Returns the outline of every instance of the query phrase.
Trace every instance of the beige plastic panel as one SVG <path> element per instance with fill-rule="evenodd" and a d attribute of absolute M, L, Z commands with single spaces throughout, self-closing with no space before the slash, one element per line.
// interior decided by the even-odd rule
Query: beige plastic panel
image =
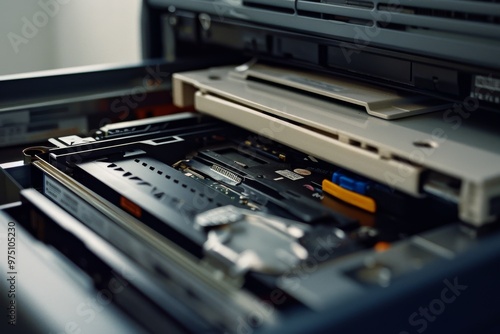
<path fill-rule="evenodd" d="M 434 171 L 460 180 L 462 184 L 457 198 L 460 216 L 464 221 L 479 225 L 495 219 L 490 214 L 491 199 L 500 196 L 500 139 L 496 124 L 500 124 L 500 115 L 487 115 L 482 111 L 476 113 L 465 105 L 457 105 L 442 111 L 388 121 L 368 115 L 364 109 L 313 96 L 262 82 L 250 81 L 232 66 L 213 69 L 174 74 L 175 104 L 192 99 L 192 91 L 197 91 L 195 105 L 198 111 L 205 112 L 317 156 L 322 159 L 337 164 L 412 195 L 421 196 L 422 171 Z M 271 124 L 283 131 L 269 131 Z"/>
<path fill-rule="evenodd" d="M 391 178 L 400 174 L 404 169 L 406 178 L 398 185 L 399 189 L 418 197 L 418 180 L 422 169 L 404 164 L 397 161 L 381 159 L 378 155 L 362 150 L 357 150 L 353 146 L 322 133 L 316 132 L 311 129 L 290 123 L 254 110 L 219 98 L 214 96 L 197 92 L 195 99 L 196 108 L 206 113 L 239 126 L 263 136 L 282 143 L 311 155 L 369 176 L 382 183 L 390 185 Z"/>
<path fill-rule="evenodd" d="M 402 95 L 397 92 L 392 90 L 354 81 L 344 78 L 336 78 L 330 75 L 325 75 L 295 70 L 292 72 L 288 69 L 273 67 L 257 64 L 242 65 L 235 71 L 230 74 L 239 76 L 243 79 L 255 78 L 272 83 L 305 91 L 347 103 L 365 108 L 366 112 L 372 116 L 378 117 L 384 119 L 394 119 L 412 116 L 438 110 L 442 110 L 450 105 L 434 99 L 423 96 L 419 96 L 410 94 Z"/>

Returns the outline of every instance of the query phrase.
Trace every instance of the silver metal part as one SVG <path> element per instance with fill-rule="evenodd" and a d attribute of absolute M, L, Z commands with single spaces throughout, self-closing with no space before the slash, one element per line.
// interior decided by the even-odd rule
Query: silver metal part
<path fill-rule="evenodd" d="M 149 127 L 162 123 L 198 117 L 195 113 L 187 112 L 182 113 L 170 115 L 160 116 L 144 119 L 135 120 L 131 121 L 121 122 L 110 124 L 104 126 L 99 129 L 102 133 L 104 137 L 107 137 L 110 132 L 120 130 L 125 134 L 129 133 L 133 133 L 134 130 L 139 127 L 144 127 L 145 132 Z"/>
<path fill-rule="evenodd" d="M 50 148 L 45 146 L 35 146 L 33 147 L 29 147 L 25 149 L 22 151 L 24 164 L 29 164 L 38 159 L 37 155 L 40 154 L 46 153 L 48 152 Z"/>
<path fill-rule="evenodd" d="M 453 187 L 449 179 L 443 176 L 437 175 L 432 175 L 428 179 L 423 186 L 423 190 L 428 193 L 454 203 L 459 203 L 459 194 L 458 187 Z"/>
<path fill-rule="evenodd" d="M 236 184 L 238 184 L 242 182 L 242 178 L 240 177 L 236 174 L 218 165 L 214 164 L 213 166 L 212 164 L 211 170 L 212 170 L 218 174 L 223 176 L 231 181 Z"/>
<path fill-rule="evenodd" d="M 207 31 L 210 30 L 211 24 L 211 16 L 205 13 L 201 13 L 198 18 L 203 29 L 203 30 Z"/>
<path fill-rule="evenodd" d="M 239 221 L 244 218 L 244 213 L 239 209 L 233 206 L 226 206 L 206 211 L 202 214 L 197 215 L 196 220 L 197 225 L 204 228 L 225 226 L 226 225 L 235 223 Z"/>
<path fill-rule="evenodd" d="M 308 257 L 308 251 L 298 242 L 298 238 L 303 237 L 305 230 L 301 223 L 294 222 L 261 213 L 253 213 L 252 211 L 240 209 L 233 206 L 225 206 L 204 212 L 196 217 L 196 224 L 201 227 L 212 228 L 208 233 L 208 238 L 204 246 L 205 252 L 228 269 L 229 273 L 234 276 L 239 276 L 249 271 L 254 271 L 274 275 L 282 274 L 292 269 Z"/>
<path fill-rule="evenodd" d="M 52 144 L 60 148 L 64 148 L 70 146 L 88 143 L 94 142 L 96 141 L 94 138 L 90 137 L 83 137 L 83 138 L 77 135 L 71 135 L 69 136 L 60 137 L 54 138 L 50 138 L 49 141 Z"/>

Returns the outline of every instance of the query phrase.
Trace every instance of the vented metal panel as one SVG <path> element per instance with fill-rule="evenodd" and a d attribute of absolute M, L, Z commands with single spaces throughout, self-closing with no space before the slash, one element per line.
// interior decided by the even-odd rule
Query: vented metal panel
<path fill-rule="evenodd" d="M 375 29 L 389 29 L 416 32 L 420 29 L 426 33 L 430 31 L 456 33 L 458 38 L 462 38 L 466 35 L 498 38 L 500 19 L 500 4 L 491 2 L 447 0 L 430 0 L 414 1 L 408 0 L 390 1 L 384 0 L 378 1 L 334 0 L 297 0 L 297 14 L 314 17 L 325 20 L 339 21 L 354 24 L 363 24 L 371 26 Z"/>
<path fill-rule="evenodd" d="M 446 60 L 492 68 L 500 68 L 498 60 L 500 56 L 500 3 L 495 1 L 441 0 L 276 0 L 149 0 L 154 5 L 174 9 L 185 9 L 200 13 L 211 14 L 213 18 L 223 20 L 227 18 L 252 22 L 299 32 L 311 33 L 317 36 L 328 37 L 351 44 L 358 48 L 371 47 L 378 47 Z"/>

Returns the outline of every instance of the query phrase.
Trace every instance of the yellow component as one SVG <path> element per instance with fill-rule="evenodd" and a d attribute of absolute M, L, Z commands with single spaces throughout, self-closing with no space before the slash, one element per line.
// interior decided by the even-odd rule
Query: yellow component
<path fill-rule="evenodd" d="M 330 181 L 325 179 L 322 183 L 322 190 L 327 193 L 341 200 L 357 207 L 373 213 L 377 212 L 376 211 L 376 202 L 371 198 L 351 191 L 343 188 L 336 184 Z"/>

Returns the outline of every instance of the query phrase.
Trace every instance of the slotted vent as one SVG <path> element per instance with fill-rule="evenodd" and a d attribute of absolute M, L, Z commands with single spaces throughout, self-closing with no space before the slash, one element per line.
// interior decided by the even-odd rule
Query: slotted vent
<path fill-rule="evenodd" d="M 162 164 L 155 165 L 153 160 L 147 159 L 133 159 L 135 165 L 140 166 L 142 169 L 133 171 L 130 168 L 129 161 L 124 161 L 115 163 L 107 164 L 106 168 L 112 170 L 141 188 L 158 200 L 164 200 L 165 198 L 171 201 L 184 202 L 180 198 L 187 194 L 187 198 L 200 197 L 196 200 L 199 205 L 209 206 L 211 205 L 220 206 L 224 205 L 201 191 L 190 186 L 182 181 L 182 179 L 170 174 L 167 170 L 161 170 L 166 166 L 161 166 Z M 148 178 L 145 173 L 151 174 Z M 149 178 L 148 181 L 144 180 Z"/>
<path fill-rule="evenodd" d="M 242 2 L 243 6 L 260 9 L 263 10 L 276 12 L 288 14 L 295 14 L 295 0 L 277 0 L 273 1 L 265 0 L 245 0 Z"/>
<path fill-rule="evenodd" d="M 496 10 L 490 5 L 483 6 L 476 3 L 472 5 L 460 6 L 456 6 L 459 8 L 450 8 L 447 6 L 439 5 L 439 0 L 434 8 L 407 5 L 395 6 L 388 3 L 380 3 L 377 8 L 380 11 L 386 11 L 392 13 L 400 13 L 426 17 L 444 18 L 452 20 L 498 24 L 500 23 L 500 5 L 496 5 Z M 494 4 L 498 2 L 490 2 Z M 489 11 L 491 8 L 493 11 Z"/>
<path fill-rule="evenodd" d="M 431 1 L 409 1 L 403 0 L 396 2 L 389 0 L 370 1 L 360 0 L 297 0 L 297 15 L 302 16 L 312 17 L 324 20 L 337 21 L 352 24 L 374 26 L 382 29 L 401 30 L 415 30 L 419 29 L 451 32 L 459 34 L 479 35 L 498 38 L 500 19 L 500 1 L 455 1 L 454 5 L 450 7 L 450 1 L 435 0 Z"/>

